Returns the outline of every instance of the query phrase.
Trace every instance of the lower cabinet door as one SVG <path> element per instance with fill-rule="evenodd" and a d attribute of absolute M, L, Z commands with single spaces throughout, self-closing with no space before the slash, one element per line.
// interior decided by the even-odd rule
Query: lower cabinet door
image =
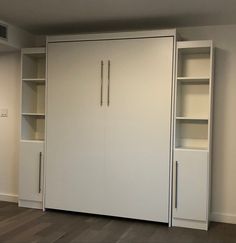
<path fill-rule="evenodd" d="M 175 151 L 174 160 L 174 207 L 173 214 L 174 218 L 203 221 L 207 221 L 208 199 L 208 152 L 202 151 Z"/>
<path fill-rule="evenodd" d="M 19 200 L 41 202 L 42 200 L 42 184 L 43 174 L 42 176 L 43 168 L 43 151 L 44 143 L 42 142 L 21 142 L 19 172 L 20 172 L 19 177 Z"/>

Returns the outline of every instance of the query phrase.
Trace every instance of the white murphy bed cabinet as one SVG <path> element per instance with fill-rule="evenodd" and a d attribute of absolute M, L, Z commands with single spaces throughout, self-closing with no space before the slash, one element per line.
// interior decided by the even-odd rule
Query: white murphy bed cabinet
<path fill-rule="evenodd" d="M 209 213 L 211 157 L 211 139 L 212 117 L 213 81 L 212 75 L 213 65 L 213 50 L 212 41 L 187 41 L 177 43 L 177 53 L 176 57 L 177 61 L 176 80 L 175 124 L 174 143 L 174 157 L 173 202 L 173 218 L 172 222 L 173 226 L 178 226 L 202 229 L 208 229 Z"/>
<path fill-rule="evenodd" d="M 212 75 L 213 51 L 211 41 L 177 42 L 177 65 L 175 85 L 171 84 L 175 57 L 175 31 L 160 31 L 124 33 L 63 36 L 54 36 L 48 37 L 47 45 L 48 71 L 46 135 L 46 143 L 45 166 L 42 166 L 44 146 L 44 123 L 45 113 L 44 104 L 45 88 L 45 49 L 25 49 L 22 53 L 22 115 L 19 206 L 48 208 L 125 217 L 170 223 L 169 225 L 203 229 L 207 229 L 210 188 L 211 134 L 212 90 L 213 84 Z M 42 177 L 45 172 L 45 189 L 42 196 Z M 25 75 L 30 69 L 34 70 L 32 74 Z"/>
<path fill-rule="evenodd" d="M 22 60 L 21 105 L 21 131 L 19 173 L 20 171 L 19 180 L 19 206 L 35 208 L 43 208 L 43 195 L 42 191 L 43 183 L 43 168 L 44 146 L 44 135 L 45 113 L 45 89 L 46 77 L 45 73 L 46 69 L 46 48 L 24 48 L 22 51 Z"/>
<path fill-rule="evenodd" d="M 48 75 L 47 128 L 46 139 L 46 161 L 45 165 L 46 181 L 45 208 L 49 208 L 141 219 L 169 223 L 169 172 L 171 156 L 171 129 L 172 83 L 173 59 L 175 43 L 175 31 L 148 32 L 120 34 L 108 36 L 98 35 L 94 36 L 54 37 L 49 37 L 47 49 Z"/>

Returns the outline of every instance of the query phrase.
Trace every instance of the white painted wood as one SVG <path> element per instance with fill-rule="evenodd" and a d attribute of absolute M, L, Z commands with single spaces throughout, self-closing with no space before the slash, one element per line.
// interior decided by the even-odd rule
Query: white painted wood
<path fill-rule="evenodd" d="M 22 78 L 21 93 L 21 140 L 44 140 L 45 114 L 45 72 L 46 48 L 23 48 L 21 52 L 21 58 L 22 56 L 21 65 L 21 76 Z"/>
<path fill-rule="evenodd" d="M 177 43 L 177 56 L 176 87 L 175 142 L 174 159 L 173 164 L 175 165 L 175 160 L 179 160 L 179 169 L 177 193 L 178 197 L 178 208 L 175 210 L 175 190 L 173 191 L 174 195 L 173 202 L 173 220 L 172 222 L 174 226 L 186 227 L 203 229 L 207 229 L 209 218 L 210 196 L 211 145 L 212 111 L 213 102 L 212 104 L 213 87 L 212 83 L 213 57 L 213 48 L 212 41 L 186 41 Z M 176 188 L 175 174 L 177 170 L 174 170 L 174 176 L 173 187 Z"/>
<path fill-rule="evenodd" d="M 23 57 L 23 70 L 22 77 L 23 79 L 36 78 L 45 78 L 45 56 L 44 56 L 40 54 L 36 55 L 37 54 L 24 54 Z"/>
<path fill-rule="evenodd" d="M 177 44 L 177 48 L 180 49 L 184 49 L 189 50 L 189 48 L 192 52 L 192 49 L 196 49 L 196 52 L 199 53 L 199 51 L 202 52 L 202 50 L 205 50 L 205 52 L 209 52 L 208 48 L 212 46 L 212 41 L 210 40 L 200 40 L 198 41 L 178 41 Z"/>
<path fill-rule="evenodd" d="M 104 152 L 105 134 L 105 81 L 107 77 L 104 66 L 103 106 L 100 105 L 101 93 L 101 61 L 105 59 L 106 42 L 83 42 L 81 43 L 57 43 L 48 45 L 48 92 L 47 123 L 47 140 L 46 149 L 47 153 L 46 174 L 46 190 L 45 207 L 74 211 L 102 214 L 105 214 L 105 204 L 107 197 L 105 194 L 105 164 L 104 160 L 105 156 Z"/>
<path fill-rule="evenodd" d="M 109 56 L 107 56 L 111 64 L 110 97 L 110 104 L 107 108 L 106 117 L 106 162 L 105 166 L 106 170 L 106 190 L 107 198 L 106 206 L 107 214 L 155 221 L 168 222 L 169 163 L 170 159 L 170 137 L 172 69 L 173 38 L 165 37 L 167 38 L 149 39 L 141 39 L 125 41 L 108 41 L 107 46 Z"/>
<path fill-rule="evenodd" d="M 22 81 L 27 82 L 39 83 L 39 84 L 43 83 L 41 84 L 45 84 L 45 79 L 39 78 L 30 78 L 28 79 L 22 79 Z"/>
<path fill-rule="evenodd" d="M 23 116 L 42 116 L 42 117 L 46 115 L 43 113 L 22 113 Z"/>
<path fill-rule="evenodd" d="M 128 39 L 137 38 L 147 38 L 172 36 L 175 37 L 176 35 L 176 29 L 167 29 L 163 30 L 159 30 L 139 31 L 119 32 L 103 33 L 104 34 L 99 33 L 93 34 L 87 34 L 67 35 L 63 35 L 47 36 L 47 42 L 50 43 L 60 42 L 73 41 L 97 40 L 123 39 L 128 38 Z"/>
<path fill-rule="evenodd" d="M 196 77 L 192 76 L 194 77 L 177 77 L 177 80 L 191 82 L 197 82 L 195 83 L 199 82 L 201 83 L 204 82 L 209 83 L 209 77 L 205 76 L 207 77 L 202 76 L 204 77 Z"/>
<path fill-rule="evenodd" d="M 205 221 L 190 220 L 182 219 L 176 219 L 174 218 L 172 223 L 174 227 L 181 227 L 195 229 L 202 230 L 206 230 L 204 231 L 208 230 L 208 223 Z"/>
<path fill-rule="evenodd" d="M 22 48 L 21 77 L 22 77 L 21 88 L 21 133 L 20 152 L 19 175 L 19 206 L 42 209 L 43 171 L 44 150 L 45 124 L 45 63 L 46 55 L 45 48 Z M 40 174 L 40 153 L 42 153 L 41 164 L 41 177 Z M 39 187 L 40 186 L 41 190 L 39 193 Z"/>
<path fill-rule="evenodd" d="M 19 200 L 18 203 L 19 207 L 31 208 L 36 209 L 42 209 L 42 201 L 37 201 L 23 200 Z"/>
<path fill-rule="evenodd" d="M 22 84 L 22 112 L 25 113 L 44 113 L 45 111 L 45 81 L 44 83 L 40 82 L 28 82 L 23 81 Z"/>
<path fill-rule="evenodd" d="M 40 152 L 44 154 L 43 152 L 44 143 L 37 143 L 21 142 L 20 145 L 20 151 L 19 174 L 19 200 L 33 201 L 42 202 L 42 193 L 39 193 L 39 174 Z M 41 172 L 41 181 L 42 183 L 43 173 L 43 169 Z M 42 159 L 41 163 L 43 164 L 43 156 Z M 42 185 L 41 183 L 41 187 L 42 189 Z"/>
<path fill-rule="evenodd" d="M 35 47 L 31 48 L 23 48 L 22 50 L 22 54 L 25 54 L 36 55 L 36 56 L 40 54 L 41 55 L 46 54 L 46 48 L 44 47 Z"/>
<path fill-rule="evenodd" d="M 176 132 L 175 137 L 176 135 L 175 142 L 175 146 L 176 148 L 181 147 L 190 147 L 194 148 L 195 147 L 204 149 L 208 149 L 208 120 L 194 120 L 180 119 L 176 119 Z"/>
<path fill-rule="evenodd" d="M 44 140 L 45 126 L 45 120 L 44 115 L 40 114 L 39 115 L 35 114 L 30 114 L 24 115 L 24 113 L 21 117 L 21 139 L 26 140 Z"/>
<path fill-rule="evenodd" d="M 176 117 L 177 120 L 189 120 L 204 121 L 208 121 L 208 118 L 204 118 L 190 117 Z"/>
<path fill-rule="evenodd" d="M 171 93 L 173 38 L 150 39 L 67 43 L 48 43 L 48 99 L 46 187 L 45 207 L 71 210 L 76 211 L 168 222 L 168 204 L 170 147 Z M 104 60 L 104 106 L 100 107 L 100 60 Z M 110 107 L 107 106 L 107 60 L 111 60 Z M 169 105 L 163 110 L 164 101 Z"/>
<path fill-rule="evenodd" d="M 177 116 L 190 117 L 195 117 L 204 118 L 209 116 L 209 83 L 203 82 L 178 82 L 177 108 L 176 112 Z"/>
<path fill-rule="evenodd" d="M 173 213 L 173 217 L 183 219 L 205 221 L 207 220 L 207 212 L 208 210 L 207 197 L 208 189 L 207 191 L 208 167 L 208 152 L 194 151 L 175 151 L 174 159 L 175 163 L 175 180 L 177 184 L 175 186 L 175 200 Z"/>
<path fill-rule="evenodd" d="M 212 157 L 213 149 L 212 151 L 213 145 L 212 147 L 213 141 L 213 116 L 214 96 L 214 50 L 213 43 L 211 40 L 209 44 L 210 48 L 210 74 L 209 93 L 209 122 L 208 127 L 209 125 L 208 132 L 208 142 L 209 154 L 208 173 L 208 179 L 207 183 L 208 195 L 207 199 L 208 209 L 207 220 L 209 224 L 210 220 L 210 213 L 208 212 L 211 212 L 211 195 L 212 195 L 211 191 L 212 171 L 212 161 L 213 155 Z"/>

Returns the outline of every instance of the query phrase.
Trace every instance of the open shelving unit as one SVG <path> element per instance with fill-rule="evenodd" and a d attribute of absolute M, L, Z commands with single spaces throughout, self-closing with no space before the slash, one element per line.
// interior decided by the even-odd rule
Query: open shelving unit
<path fill-rule="evenodd" d="M 192 42 L 179 42 L 177 45 L 177 64 L 176 87 L 176 102 L 175 125 L 175 149 L 200 149 L 209 150 L 209 128 L 211 93 L 211 47 L 207 41 L 194 41 Z"/>
<path fill-rule="evenodd" d="M 28 141 L 44 141 L 45 119 L 45 90 L 46 56 L 46 48 L 24 48 L 22 51 L 22 79 L 21 118 L 21 140 Z"/>
<path fill-rule="evenodd" d="M 19 157 L 19 192 L 18 203 L 20 207 L 26 207 L 39 209 L 43 209 L 43 174 L 44 152 L 45 128 L 45 105 L 46 71 L 46 48 L 40 48 L 23 48 L 21 52 L 21 111 L 20 115 L 21 125 L 20 150 Z"/>
<path fill-rule="evenodd" d="M 209 215 L 210 196 L 211 152 L 212 108 L 213 102 L 212 95 L 213 87 L 212 83 L 213 47 L 212 41 L 181 41 L 177 43 L 176 67 L 175 104 L 174 139 L 173 166 L 173 208 L 172 226 L 185 227 L 208 230 Z"/>

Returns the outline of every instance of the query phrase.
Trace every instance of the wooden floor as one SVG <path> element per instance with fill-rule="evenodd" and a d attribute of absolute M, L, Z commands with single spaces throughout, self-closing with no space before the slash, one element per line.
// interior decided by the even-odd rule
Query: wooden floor
<path fill-rule="evenodd" d="M 43 212 L 39 210 L 35 210 L 22 208 L 18 208 L 17 204 L 5 202 L 0 202 L 0 242 L 7 242 L 11 243 L 18 242 L 40 242 L 45 243 L 49 242 L 66 243 L 72 242 L 91 243 L 99 242 L 104 243 L 162 243 L 202 243 L 206 242 L 211 243 L 236 243 L 236 225 L 216 223 L 212 223 L 208 232 L 196 230 L 177 228 L 169 228 L 164 224 L 154 223 L 116 218 L 89 215 L 50 210 Z"/>

